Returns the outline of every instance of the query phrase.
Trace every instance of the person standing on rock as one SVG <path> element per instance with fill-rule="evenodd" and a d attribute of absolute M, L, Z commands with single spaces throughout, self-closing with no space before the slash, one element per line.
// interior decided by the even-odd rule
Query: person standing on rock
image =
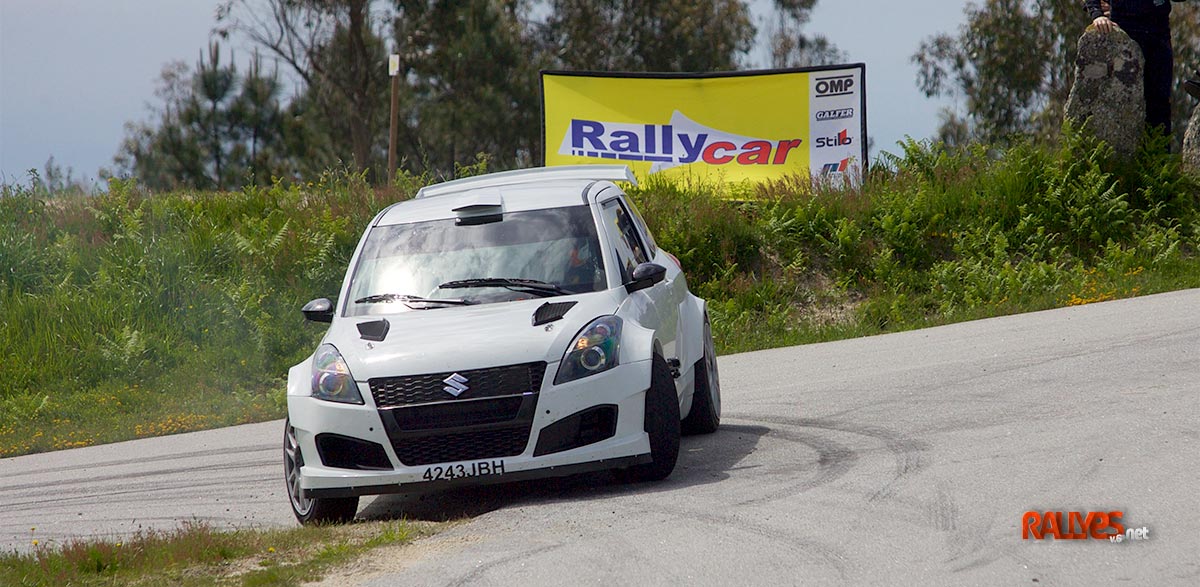
<path fill-rule="evenodd" d="M 1170 100 L 1174 61 L 1174 56 L 1170 35 L 1170 20 L 1171 6 L 1169 0 L 1111 0 L 1107 3 L 1100 0 L 1085 0 L 1084 4 L 1097 30 L 1102 33 L 1110 33 L 1118 27 L 1129 35 L 1141 48 L 1144 58 L 1144 89 L 1147 125 L 1159 129 L 1166 135 L 1171 134 L 1171 107 Z M 1111 5 L 1111 11 L 1106 11 L 1102 4 Z"/>

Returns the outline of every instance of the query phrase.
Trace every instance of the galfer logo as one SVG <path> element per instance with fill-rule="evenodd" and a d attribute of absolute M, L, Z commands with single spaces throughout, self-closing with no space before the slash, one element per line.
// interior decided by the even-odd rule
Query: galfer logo
<path fill-rule="evenodd" d="M 855 84 L 855 76 L 852 74 L 820 78 L 816 78 L 815 93 L 818 98 L 852 95 Z"/>
<path fill-rule="evenodd" d="M 1142 541 L 1150 539 L 1150 530 L 1146 527 L 1126 529 L 1123 523 L 1124 511 L 1091 512 L 1029 511 L 1023 514 L 1021 520 L 1022 539 L 1027 540 L 1033 539 L 1040 540 L 1050 537 L 1060 540 L 1106 540 L 1112 543 L 1122 543 L 1128 541 Z"/>
<path fill-rule="evenodd" d="M 836 163 L 830 163 L 823 166 L 821 176 L 826 177 L 843 175 L 849 168 L 851 158 L 846 158 Z"/>
<path fill-rule="evenodd" d="M 815 112 L 815 120 L 820 121 L 832 121 L 853 118 L 855 115 L 855 110 L 852 108 L 842 108 L 844 109 L 823 110 Z"/>
<path fill-rule="evenodd" d="M 816 148 L 825 148 L 841 146 L 848 146 L 853 144 L 853 139 L 849 136 L 848 129 L 844 129 L 836 135 L 831 137 L 821 137 L 816 139 L 815 144 Z"/>
<path fill-rule="evenodd" d="M 632 161 L 652 162 L 651 173 L 698 162 L 714 165 L 786 165 L 790 154 L 804 143 L 802 139 L 771 140 L 741 136 L 704 126 L 690 119 L 678 111 L 674 111 L 668 124 L 638 124 L 572 119 L 557 153 L 564 155 Z"/>

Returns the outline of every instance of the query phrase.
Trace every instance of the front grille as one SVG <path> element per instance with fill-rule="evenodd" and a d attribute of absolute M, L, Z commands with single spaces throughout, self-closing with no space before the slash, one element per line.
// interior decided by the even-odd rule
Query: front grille
<path fill-rule="evenodd" d="M 416 431 L 493 424 L 515 421 L 520 415 L 520 411 L 525 402 L 523 396 L 506 397 L 464 402 L 451 402 L 421 406 L 414 406 L 389 410 L 399 430 L 406 431 Z"/>
<path fill-rule="evenodd" d="M 540 390 L 546 367 L 545 361 L 464 371 L 369 379 L 368 384 L 379 409 L 428 403 L 536 393 Z M 448 385 L 443 381 L 456 372 L 465 378 L 467 390 L 456 397 L 443 390 Z"/>
<path fill-rule="evenodd" d="M 517 456 L 523 452 L 529 440 L 530 430 L 528 426 L 518 428 L 514 427 L 409 438 L 392 438 L 392 445 L 400 461 L 407 466 L 417 466 L 459 461 L 465 461 Z"/>

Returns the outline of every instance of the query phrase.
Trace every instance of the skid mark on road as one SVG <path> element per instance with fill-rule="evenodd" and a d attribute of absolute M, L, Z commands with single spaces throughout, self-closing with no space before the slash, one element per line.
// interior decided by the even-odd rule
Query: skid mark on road
<path fill-rule="evenodd" d="M 789 427 L 794 435 L 797 430 L 812 429 L 825 430 L 861 436 L 880 442 L 892 455 L 894 462 L 892 477 L 875 491 L 867 496 L 868 501 L 875 501 L 892 497 L 899 484 L 925 467 L 922 454 L 930 448 L 925 441 L 909 438 L 882 427 L 835 421 L 827 419 L 801 418 L 782 416 L 769 416 L 750 414 L 730 414 L 731 417 L 752 422 Z"/>
<path fill-rule="evenodd" d="M 509 555 L 495 560 L 478 564 L 470 573 L 447 584 L 455 587 L 467 585 L 474 585 L 479 584 L 481 578 L 489 571 L 497 567 L 510 563 L 527 559 L 565 547 L 567 543 L 559 543 L 521 551 Z"/>
<path fill-rule="evenodd" d="M 8 473 L 5 478 L 11 479 L 16 477 L 68 472 L 77 472 L 90 469 L 105 468 L 130 465 L 142 466 L 148 463 L 165 462 L 175 463 L 187 459 L 211 457 L 217 457 L 227 460 L 236 460 L 237 455 L 260 452 L 274 452 L 283 450 L 281 444 L 262 444 L 197 451 L 178 452 L 151 457 L 147 457 L 94 461 L 78 465 L 32 469 Z"/>
<path fill-rule="evenodd" d="M 809 447 L 816 453 L 816 474 L 806 478 L 805 477 L 815 465 L 811 461 L 798 463 L 790 467 L 785 467 L 784 473 L 798 481 L 778 490 L 737 502 L 734 505 L 742 506 L 768 502 L 788 498 L 834 481 L 850 470 L 857 459 L 856 453 L 846 446 L 819 435 L 791 429 L 774 429 L 768 436 Z"/>
<path fill-rule="evenodd" d="M 733 529 L 767 538 L 772 546 L 786 545 L 794 548 L 789 553 L 814 566 L 820 566 L 834 569 L 843 581 L 847 578 L 845 563 L 847 557 L 844 551 L 825 543 L 762 523 L 751 521 L 743 517 L 717 513 L 707 510 L 680 507 L 663 504 L 655 504 L 639 509 L 644 513 L 659 513 L 685 520 L 699 520 L 711 523 L 716 527 Z"/>
<path fill-rule="evenodd" d="M 933 501 L 927 510 L 935 528 L 944 531 L 954 531 L 958 529 L 958 519 L 959 513 L 957 503 L 948 486 L 944 483 L 938 483 Z"/>
<path fill-rule="evenodd" d="M 218 484 L 225 484 L 221 476 L 204 474 L 243 470 L 265 471 L 265 468 L 277 463 L 278 459 L 272 453 L 272 458 L 241 462 L 234 464 L 219 464 L 179 467 L 136 472 L 129 472 L 100 475 L 81 475 L 77 478 L 46 482 L 15 485 L 0 485 L 0 495 L 10 492 L 33 491 L 39 494 L 59 488 L 70 488 L 79 489 L 82 481 L 86 481 L 94 491 L 95 486 L 110 482 L 125 486 L 138 481 L 149 481 L 156 477 L 195 474 L 198 479 L 211 478 Z"/>

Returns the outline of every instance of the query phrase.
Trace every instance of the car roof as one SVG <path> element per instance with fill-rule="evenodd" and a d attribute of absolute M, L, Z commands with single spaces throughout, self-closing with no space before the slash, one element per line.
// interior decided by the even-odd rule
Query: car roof
<path fill-rule="evenodd" d="M 382 226 L 451 218 L 483 212 L 494 213 L 497 208 L 503 212 L 534 210 L 584 204 L 589 191 L 595 186 L 603 188 L 611 186 L 613 181 L 627 181 L 636 185 L 636 179 L 629 168 L 623 165 L 585 165 L 535 168 L 489 174 L 431 185 L 421 189 L 414 199 L 394 204 L 381 213 L 376 224 Z"/>

